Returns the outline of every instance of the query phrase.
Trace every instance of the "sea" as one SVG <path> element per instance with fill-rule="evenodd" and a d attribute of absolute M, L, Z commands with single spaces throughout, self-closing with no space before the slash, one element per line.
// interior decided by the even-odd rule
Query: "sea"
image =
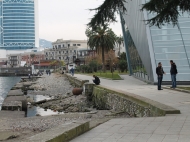
<path fill-rule="evenodd" d="M 21 77 L 0 77 L 0 109 L 1 111 L 1 107 L 3 102 L 11 88 L 17 83 L 21 80 Z"/>
<path fill-rule="evenodd" d="M 19 81 L 20 83 L 21 77 L 0 77 L 0 111 L 4 100 L 6 97 L 8 93 L 14 85 L 18 83 Z M 28 106 L 27 113 L 27 117 L 37 116 L 35 115 L 37 114 L 41 116 L 44 116 L 56 114 L 63 114 L 61 113 L 55 112 L 49 109 L 45 110 L 42 108 L 34 106 Z M 38 101 L 46 99 L 51 99 L 42 95 L 37 95 L 33 96 L 29 94 L 26 96 L 32 97 L 34 101 Z"/>

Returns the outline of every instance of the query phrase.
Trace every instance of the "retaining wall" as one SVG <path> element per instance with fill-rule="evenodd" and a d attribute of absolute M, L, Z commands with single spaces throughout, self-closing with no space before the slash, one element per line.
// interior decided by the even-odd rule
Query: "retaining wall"
<path fill-rule="evenodd" d="M 129 115 L 136 117 L 143 117 L 160 116 L 164 116 L 167 114 L 180 114 L 180 110 L 178 110 L 174 108 L 149 99 L 144 97 L 129 93 L 120 91 L 121 90 L 112 90 L 111 88 L 107 88 L 100 85 L 95 85 L 86 80 L 81 80 L 76 78 L 69 75 L 66 75 L 70 82 L 73 84 L 78 87 L 82 87 L 83 84 L 83 94 L 87 95 L 89 99 L 93 101 L 94 105 L 99 109 L 105 109 L 114 110 L 118 112 L 125 112 L 129 113 Z"/>
<path fill-rule="evenodd" d="M 119 90 L 115 91 L 108 88 L 103 87 L 99 86 L 94 86 L 92 95 L 93 97 L 93 101 L 97 108 L 100 109 L 112 109 L 118 112 L 126 112 L 135 117 L 145 117 L 160 116 L 164 116 L 167 114 L 178 114 L 181 112 L 171 107 L 152 100 L 133 94 L 120 91 Z"/>
<path fill-rule="evenodd" d="M 76 87 L 83 87 L 84 83 L 88 83 L 90 81 L 88 80 L 82 80 L 72 76 L 68 74 L 65 74 L 68 79 L 70 82 L 70 83 Z"/>

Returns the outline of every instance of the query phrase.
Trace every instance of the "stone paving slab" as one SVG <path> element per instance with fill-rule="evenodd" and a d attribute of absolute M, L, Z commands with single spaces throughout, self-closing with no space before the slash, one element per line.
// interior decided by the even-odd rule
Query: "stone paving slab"
<path fill-rule="evenodd" d="M 189 142 L 190 140 L 190 116 L 177 115 L 175 116 L 157 117 L 141 118 L 137 118 L 117 119 L 113 119 L 99 126 L 80 136 L 72 140 L 71 142 Z"/>
<path fill-rule="evenodd" d="M 11 106 L 14 106 L 18 108 L 16 109 L 12 109 L 14 110 L 18 110 L 18 109 L 25 111 L 27 110 L 27 103 L 26 96 L 8 96 L 10 97 L 6 97 L 2 105 L 2 109 L 4 110 L 10 110 L 11 108 Z M 3 106 L 9 106 L 10 109 L 5 109 L 7 108 L 4 109 Z M 19 105 L 15 105 L 15 102 L 19 102 Z M 19 108 L 21 107 L 21 109 Z M 20 105 L 21 103 L 21 106 Z"/>
<path fill-rule="evenodd" d="M 20 118 L 24 118 L 25 116 L 25 112 L 23 111 L 2 111 L 4 110 L 0 111 L 0 119 L 9 118 L 14 118 L 15 119 Z"/>
<path fill-rule="evenodd" d="M 20 101 L 4 101 L 2 105 L 2 110 L 7 110 L 14 111 L 18 111 L 22 110 L 22 102 Z"/>
<path fill-rule="evenodd" d="M 113 119 L 103 124 L 80 136 L 70 142 L 190 142 L 190 95 L 187 93 L 179 92 L 172 90 L 165 89 L 161 91 L 157 91 L 157 86 L 149 85 L 132 77 L 124 75 L 126 76 L 121 77 L 125 79 L 121 81 L 113 81 L 101 79 L 101 85 L 104 87 L 110 87 L 113 89 L 131 93 L 165 104 L 180 110 L 182 114 L 177 114 L 167 115 L 164 117 L 159 117 L 137 118 Z M 81 79 L 87 79 L 91 82 L 92 77 L 77 74 L 75 76 Z"/>
<path fill-rule="evenodd" d="M 9 96 L 23 96 L 24 94 L 21 89 L 16 89 L 18 90 L 10 90 L 8 94 L 6 95 Z"/>

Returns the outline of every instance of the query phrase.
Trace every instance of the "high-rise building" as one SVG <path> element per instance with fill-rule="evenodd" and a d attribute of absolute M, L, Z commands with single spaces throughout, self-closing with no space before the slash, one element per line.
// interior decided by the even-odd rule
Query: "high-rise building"
<path fill-rule="evenodd" d="M 155 16 L 155 14 L 145 11 L 141 11 L 142 5 L 148 0 L 127 0 L 125 6 L 127 10 L 127 14 L 122 14 L 123 19 L 122 22 L 125 27 L 123 27 L 123 33 L 127 32 L 128 36 L 125 36 L 125 39 L 131 41 L 126 42 L 129 50 L 130 59 L 131 61 L 130 66 L 132 69 L 133 75 L 145 80 L 147 80 L 153 83 L 157 83 L 156 68 L 159 62 L 162 62 L 163 68 L 166 73 L 163 79 L 166 82 L 171 81 L 170 70 L 171 65 L 170 64 L 170 60 L 173 60 L 176 64 L 178 68 L 177 81 L 184 84 L 190 82 L 190 19 L 188 14 L 184 13 L 180 13 L 181 17 L 179 19 L 178 26 L 174 26 L 171 24 L 166 24 L 159 28 L 155 26 L 151 27 L 145 23 L 146 20 L 151 18 Z M 128 31 L 124 30 L 128 27 Z"/>
<path fill-rule="evenodd" d="M 0 49 L 11 50 L 22 50 L 31 49 L 39 46 L 38 25 L 38 4 L 37 0 L 0 0 Z"/>

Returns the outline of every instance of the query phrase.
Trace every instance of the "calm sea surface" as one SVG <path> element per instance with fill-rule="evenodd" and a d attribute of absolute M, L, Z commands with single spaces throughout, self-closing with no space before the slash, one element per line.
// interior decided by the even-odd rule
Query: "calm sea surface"
<path fill-rule="evenodd" d="M 0 111 L 1 109 L 1 108 L 3 101 L 12 87 L 17 83 L 19 82 L 21 78 L 19 77 L 0 77 Z"/>

